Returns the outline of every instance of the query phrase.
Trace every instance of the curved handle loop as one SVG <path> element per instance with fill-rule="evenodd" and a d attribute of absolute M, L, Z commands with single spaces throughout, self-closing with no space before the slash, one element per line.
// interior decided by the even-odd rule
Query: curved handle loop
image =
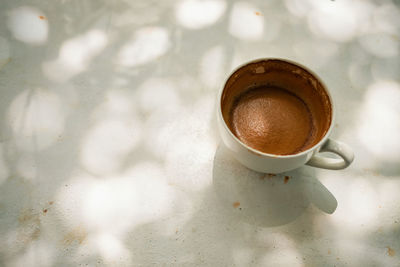
<path fill-rule="evenodd" d="M 347 145 L 341 142 L 330 139 L 328 139 L 326 143 L 322 146 L 320 152 L 330 152 L 338 155 L 343 159 L 334 159 L 316 155 L 311 158 L 306 164 L 310 166 L 321 168 L 334 170 L 338 170 L 343 169 L 347 167 L 353 162 L 354 158 L 354 154 L 351 148 Z"/>

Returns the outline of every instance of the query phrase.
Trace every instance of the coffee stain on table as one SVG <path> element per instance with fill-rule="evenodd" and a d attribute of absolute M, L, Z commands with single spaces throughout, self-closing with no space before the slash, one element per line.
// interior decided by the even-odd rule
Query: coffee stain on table
<path fill-rule="evenodd" d="M 287 184 L 289 182 L 290 176 L 285 176 L 284 179 L 284 184 Z"/>
<path fill-rule="evenodd" d="M 46 17 L 41 15 L 42 16 L 37 16 L 40 18 L 38 19 L 44 20 L 48 19 Z"/>
<path fill-rule="evenodd" d="M 387 247 L 387 252 L 390 257 L 394 257 L 395 255 L 395 249 L 394 251 L 391 247 Z"/>
<path fill-rule="evenodd" d="M 39 219 L 37 215 L 32 212 L 32 210 L 28 209 L 24 210 L 23 210 L 18 218 L 18 221 L 20 225 L 23 225 L 28 224 L 34 221 L 37 222 Z"/>
<path fill-rule="evenodd" d="M 263 15 L 259 12 L 257 11 L 253 13 L 258 16 L 262 16 Z"/>
<path fill-rule="evenodd" d="M 41 224 L 40 215 L 39 213 L 35 213 L 33 209 L 24 209 L 20 214 L 18 218 L 19 227 L 18 228 L 17 239 L 27 245 L 28 244 L 35 240 L 39 238 L 41 231 Z"/>
<path fill-rule="evenodd" d="M 263 180 L 266 178 L 272 179 L 271 178 L 276 176 L 276 174 L 268 173 L 264 175 L 262 175 L 261 174 L 260 179 Z"/>
<path fill-rule="evenodd" d="M 78 226 L 71 231 L 67 233 L 64 237 L 62 241 L 63 244 L 68 246 L 73 244 L 74 243 L 82 244 L 86 239 L 88 234 L 85 228 L 81 226 Z"/>
<path fill-rule="evenodd" d="M 43 209 L 42 211 L 44 216 L 45 215 L 46 215 L 47 212 L 50 211 L 50 205 L 51 207 L 54 203 L 54 201 L 49 201 L 48 203 L 48 207 Z"/>
<path fill-rule="evenodd" d="M 240 206 L 240 202 L 234 202 L 233 205 L 234 208 L 238 208 Z"/>

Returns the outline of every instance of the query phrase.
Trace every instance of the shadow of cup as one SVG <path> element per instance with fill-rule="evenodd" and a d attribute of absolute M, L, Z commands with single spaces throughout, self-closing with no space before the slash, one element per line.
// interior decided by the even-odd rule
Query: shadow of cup
<path fill-rule="evenodd" d="M 245 167 L 235 160 L 229 150 L 222 145 L 217 148 L 214 159 L 213 170 L 213 187 L 219 199 L 224 207 L 238 213 L 239 217 L 252 224 L 266 227 L 283 225 L 293 221 L 303 213 L 311 202 L 322 211 L 331 214 L 336 210 L 337 202 L 334 196 L 315 177 L 315 169 L 305 166 L 292 171 L 280 174 L 266 174 L 253 171 Z"/>

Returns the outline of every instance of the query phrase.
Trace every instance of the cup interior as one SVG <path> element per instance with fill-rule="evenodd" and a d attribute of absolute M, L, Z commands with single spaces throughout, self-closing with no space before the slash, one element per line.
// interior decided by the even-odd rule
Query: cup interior
<path fill-rule="evenodd" d="M 317 77 L 304 68 L 288 61 L 276 59 L 266 59 L 249 63 L 236 70 L 228 79 L 223 89 L 220 102 L 223 119 L 230 130 L 241 142 L 263 153 L 282 155 L 293 155 L 309 149 L 318 143 L 327 134 L 332 122 L 332 104 L 328 93 L 324 86 Z M 273 90 L 287 97 L 290 101 L 282 102 L 257 99 L 261 94 L 272 95 Z M 286 106 L 292 99 L 299 107 Z M 259 105 L 269 107 L 269 110 L 256 110 Z M 303 115 L 295 110 L 308 110 Z M 302 124 L 301 120 L 307 122 Z"/>

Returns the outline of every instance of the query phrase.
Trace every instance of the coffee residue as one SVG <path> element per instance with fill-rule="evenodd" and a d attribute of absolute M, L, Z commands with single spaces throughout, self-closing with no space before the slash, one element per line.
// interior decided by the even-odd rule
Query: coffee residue
<path fill-rule="evenodd" d="M 269 59 L 250 63 L 240 68 L 231 75 L 225 85 L 221 97 L 221 110 L 224 121 L 234 135 L 248 146 L 261 152 L 278 155 L 286 155 L 295 154 L 308 149 L 318 143 L 329 130 L 332 120 L 332 111 L 330 98 L 323 84 L 307 70 L 289 62 L 273 59 Z M 237 113 L 236 122 L 234 124 L 235 109 Z M 262 88 L 268 88 L 273 90 L 256 90 Z M 242 107 L 238 107 L 241 101 Z"/>
<path fill-rule="evenodd" d="M 68 246 L 74 243 L 82 244 L 86 239 L 88 234 L 85 228 L 80 226 L 78 227 L 77 227 L 65 235 L 62 241 L 62 243 Z"/>
<path fill-rule="evenodd" d="M 240 206 L 240 202 L 234 202 L 233 205 L 234 208 L 238 208 Z"/>
<path fill-rule="evenodd" d="M 237 97 L 231 111 L 231 127 L 234 134 L 243 142 L 251 147 L 263 152 L 281 155 L 293 154 L 303 150 L 308 143 L 313 130 L 313 121 L 310 111 L 304 101 L 289 91 L 279 88 L 262 86 L 247 91 L 243 94 Z"/>
<path fill-rule="evenodd" d="M 395 255 L 395 250 L 391 249 L 393 248 L 387 247 L 387 252 L 390 257 L 394 257 Z"/>
<path fill-rule="evenodd" d="M 24 209 L 19 216 L 18 219 L 19 226 L 17 232 L 17 241 L 22 242 L 25 244 L 28 244 L 33 241 L 38 239 L 41 233 L 41 225 L 40 214 L 35 212 L 33 209 Z"/>
<path fill-rule="evenodd" d="M 284 179 L 284 184 L 287 184 L 290 178 L 290 176 L 285 176 Z"/>

